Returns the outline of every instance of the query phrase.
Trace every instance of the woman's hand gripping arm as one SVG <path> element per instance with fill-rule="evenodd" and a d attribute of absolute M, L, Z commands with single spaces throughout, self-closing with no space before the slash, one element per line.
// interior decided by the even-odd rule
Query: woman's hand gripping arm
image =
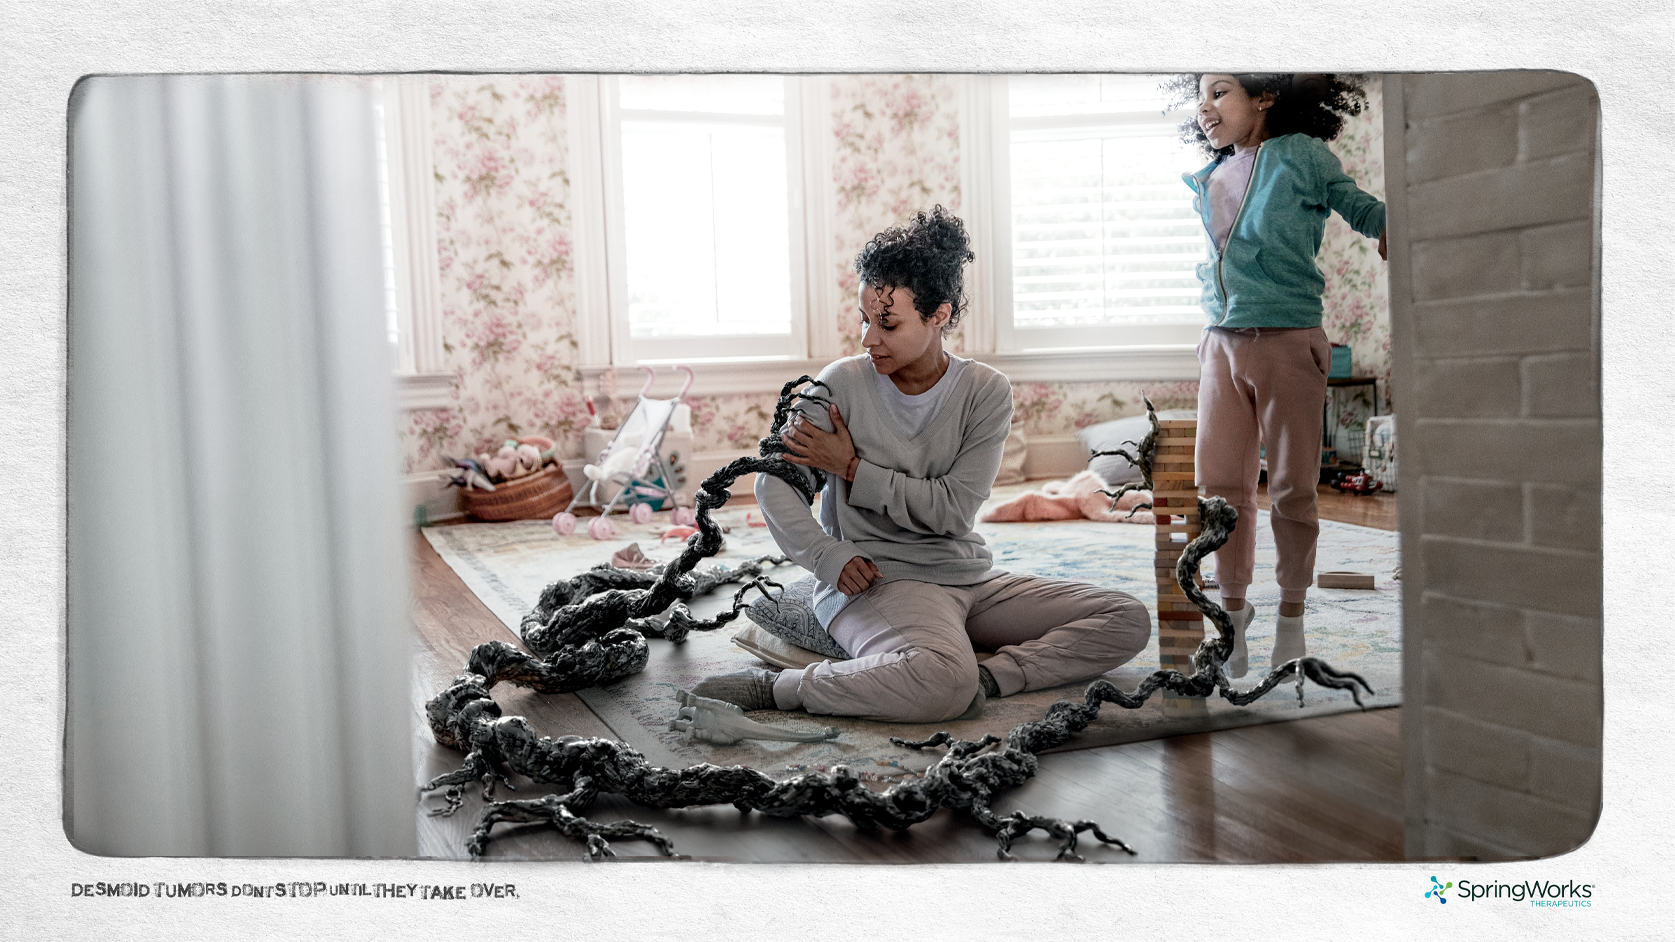
<path fill-rule="evenodd" d="M 835 586 L 848 596 L 865 592 L 880 576 L 878 568 L 851 543 L 828 534 L 812 514 L 810 507 L 790 485 L 772 475 L 758 474 L 754 491 L 771 533 L 779 547 L 799 565 L 813 573 L 823 583 Z M 804 439 L 793 433 L 797 429 L 816 429 L 829 438 L 838 437 L 805 420 L 802 408 L 816 408 L 806 404 L 799 408 L 782 438 L 793 448 L 807 456 L 809 447 Z M 788 452 L 784 457 L 792 463 L 832 471 L 828 465 Z M 841 436 L 850 456 L 854 455 L 853 444 L 845 428 Z M 834 405 L 830 415 L 838 415 Z M 823 456 L 830 451 L 821 449 Z"/>

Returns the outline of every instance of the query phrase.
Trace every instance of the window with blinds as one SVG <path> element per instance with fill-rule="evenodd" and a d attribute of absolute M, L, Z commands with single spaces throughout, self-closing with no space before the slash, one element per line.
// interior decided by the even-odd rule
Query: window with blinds
<path fill-rule="evenodd" d="M 1039 75 L 1010 77 L 1007 84 L 1010 155 L 1011 306 L 1014 343 L 1026 347 L 1179 342 L 1186 324 L 1195 330 L 1203 320 L 1194 268 L 1205 256 L 1205 234 L 1180 175 L 1203 166 L 1203 156 L 1179 142 L 1178 126 L 1190 112 L 1165 113 L 1158 75 Z"/>

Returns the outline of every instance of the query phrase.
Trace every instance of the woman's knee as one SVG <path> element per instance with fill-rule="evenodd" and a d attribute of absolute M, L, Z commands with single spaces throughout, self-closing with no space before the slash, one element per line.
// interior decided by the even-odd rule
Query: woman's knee
<path fill-rule="evenodd" d="M 1124 664 L 1148 645 L 1151 637 L 1152 621 L 1150 612 L 1143 604 L 1133 597 L 1115 590 L 1103 590 L 1100 595 L 1101 603 L 1099 614 L 1104 620 L 1102 627 L 1095 633 L 1098 639 L 1098 661 L 1108 664 L 1107 669 Z"/>
<path fill-rule="evenodd" d="M 900 697 L 899 720 L 906 722 L 937 722 L 952 719 L 962 714 L 969 707 L 979 688 L 976 658 L 969 650 L 961 657 L 955 654 L 920 649 L 904 660 L 901 684 L 897 691 Z"/>

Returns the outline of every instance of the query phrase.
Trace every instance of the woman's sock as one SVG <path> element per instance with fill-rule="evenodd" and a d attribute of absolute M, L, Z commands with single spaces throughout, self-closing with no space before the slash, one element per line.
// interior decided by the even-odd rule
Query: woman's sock
<path fill-rule="evenodd" d="M 1307 653 L 1304 635 L 1304 616 L 1288 616 L 1280 615 L 1277 620 L 1275 645 L 1272 658 L 1272 667 L 1276 668 L 1292 660 L 1305 656 Z"/>
<path fill-rule="evenodd" d="M 696 683 L 690 692 L 695 695 L 734 704 L 747 711 L 776 709 L 773 686 L 778 673 L 759 668 L 749 668 L 743 671 L 708 677 Z"/>
<path fill-rule="evenodd" d="M 1223 668 L 1230 678 L 1240 678 L 1248 674 L 1248 654 L 1246 644 L 1246 633 L 1254 618 L 1254 607 L 1247 601 L 1245 605 L 1237 610 L 1227 612 L 1233 624 L 1233 644 L 1231 653 Z"/>

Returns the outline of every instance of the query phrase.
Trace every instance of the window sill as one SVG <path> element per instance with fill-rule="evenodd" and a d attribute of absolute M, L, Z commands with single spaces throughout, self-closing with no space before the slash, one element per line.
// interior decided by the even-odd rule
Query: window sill
<path fill-rule="evenodd" d="M 1002 371 L 1014 382 L 1171 381 L 1199 379 L 1199 368 L 1193 344 L 1160 344 L 1156 345 L 1043 349 L 973 355 L 975 359 Z M 683 363 L 693 369 L 696 378 L 691 391 L 696 396 L 778 394 L 784 383 L 801 375 L 816 376 L 831 360 L 768 358 L 693 360 Z M 677 394 L 685 376 L 671 369 L 673 363 L 645 363 L 658 371 L 650 394 L 664 399 Z M 617 367 L 619 397 L 635 395 L 645 380 L 639 365 Z M 584 366 L 579 369 L 589 395 L 599 391 L 599 378 L 610 366 Z"/>
<path fill-rule="evenodd" d="M 778 393 L 785 383 L 802 375 L 815 376 L 830 360 L 795 359 L 788 357 L 757 357 L 736 359 L 697 359 L 681 361 L 656 361 L 616 367 L 619 396 L 635 396 L 646 380 L 641 365 L 654 368 L 658 373 L 649 395 L 659 398 L 671 398 L 679 392 L 685 376 L 671 368 L 678 363 L 690 367 L 696 376 L 690 394 L 709 396 L 721 395 Z M 579 371 L 589 395 L 599 393 L 599 377 L 613 367 L 606 365 L 580 367 Z"/>
<path fill-rule="evenodd" d="M 409 373 L 396 375 L 397 405 L 399 410 L 410 411 L 451 407 L 453 403 L 452 392 L 454 373 Z"/>
<path fill-rule="evenodd" d="M 977 354 L 976 359 L 1001 371 L 1013 382 L 1173 381 L 1199 379 L 1199 369 L 1195 344 L 1156 344 L 1148 345 L 1037 349 L 1005 353 Z"/>

